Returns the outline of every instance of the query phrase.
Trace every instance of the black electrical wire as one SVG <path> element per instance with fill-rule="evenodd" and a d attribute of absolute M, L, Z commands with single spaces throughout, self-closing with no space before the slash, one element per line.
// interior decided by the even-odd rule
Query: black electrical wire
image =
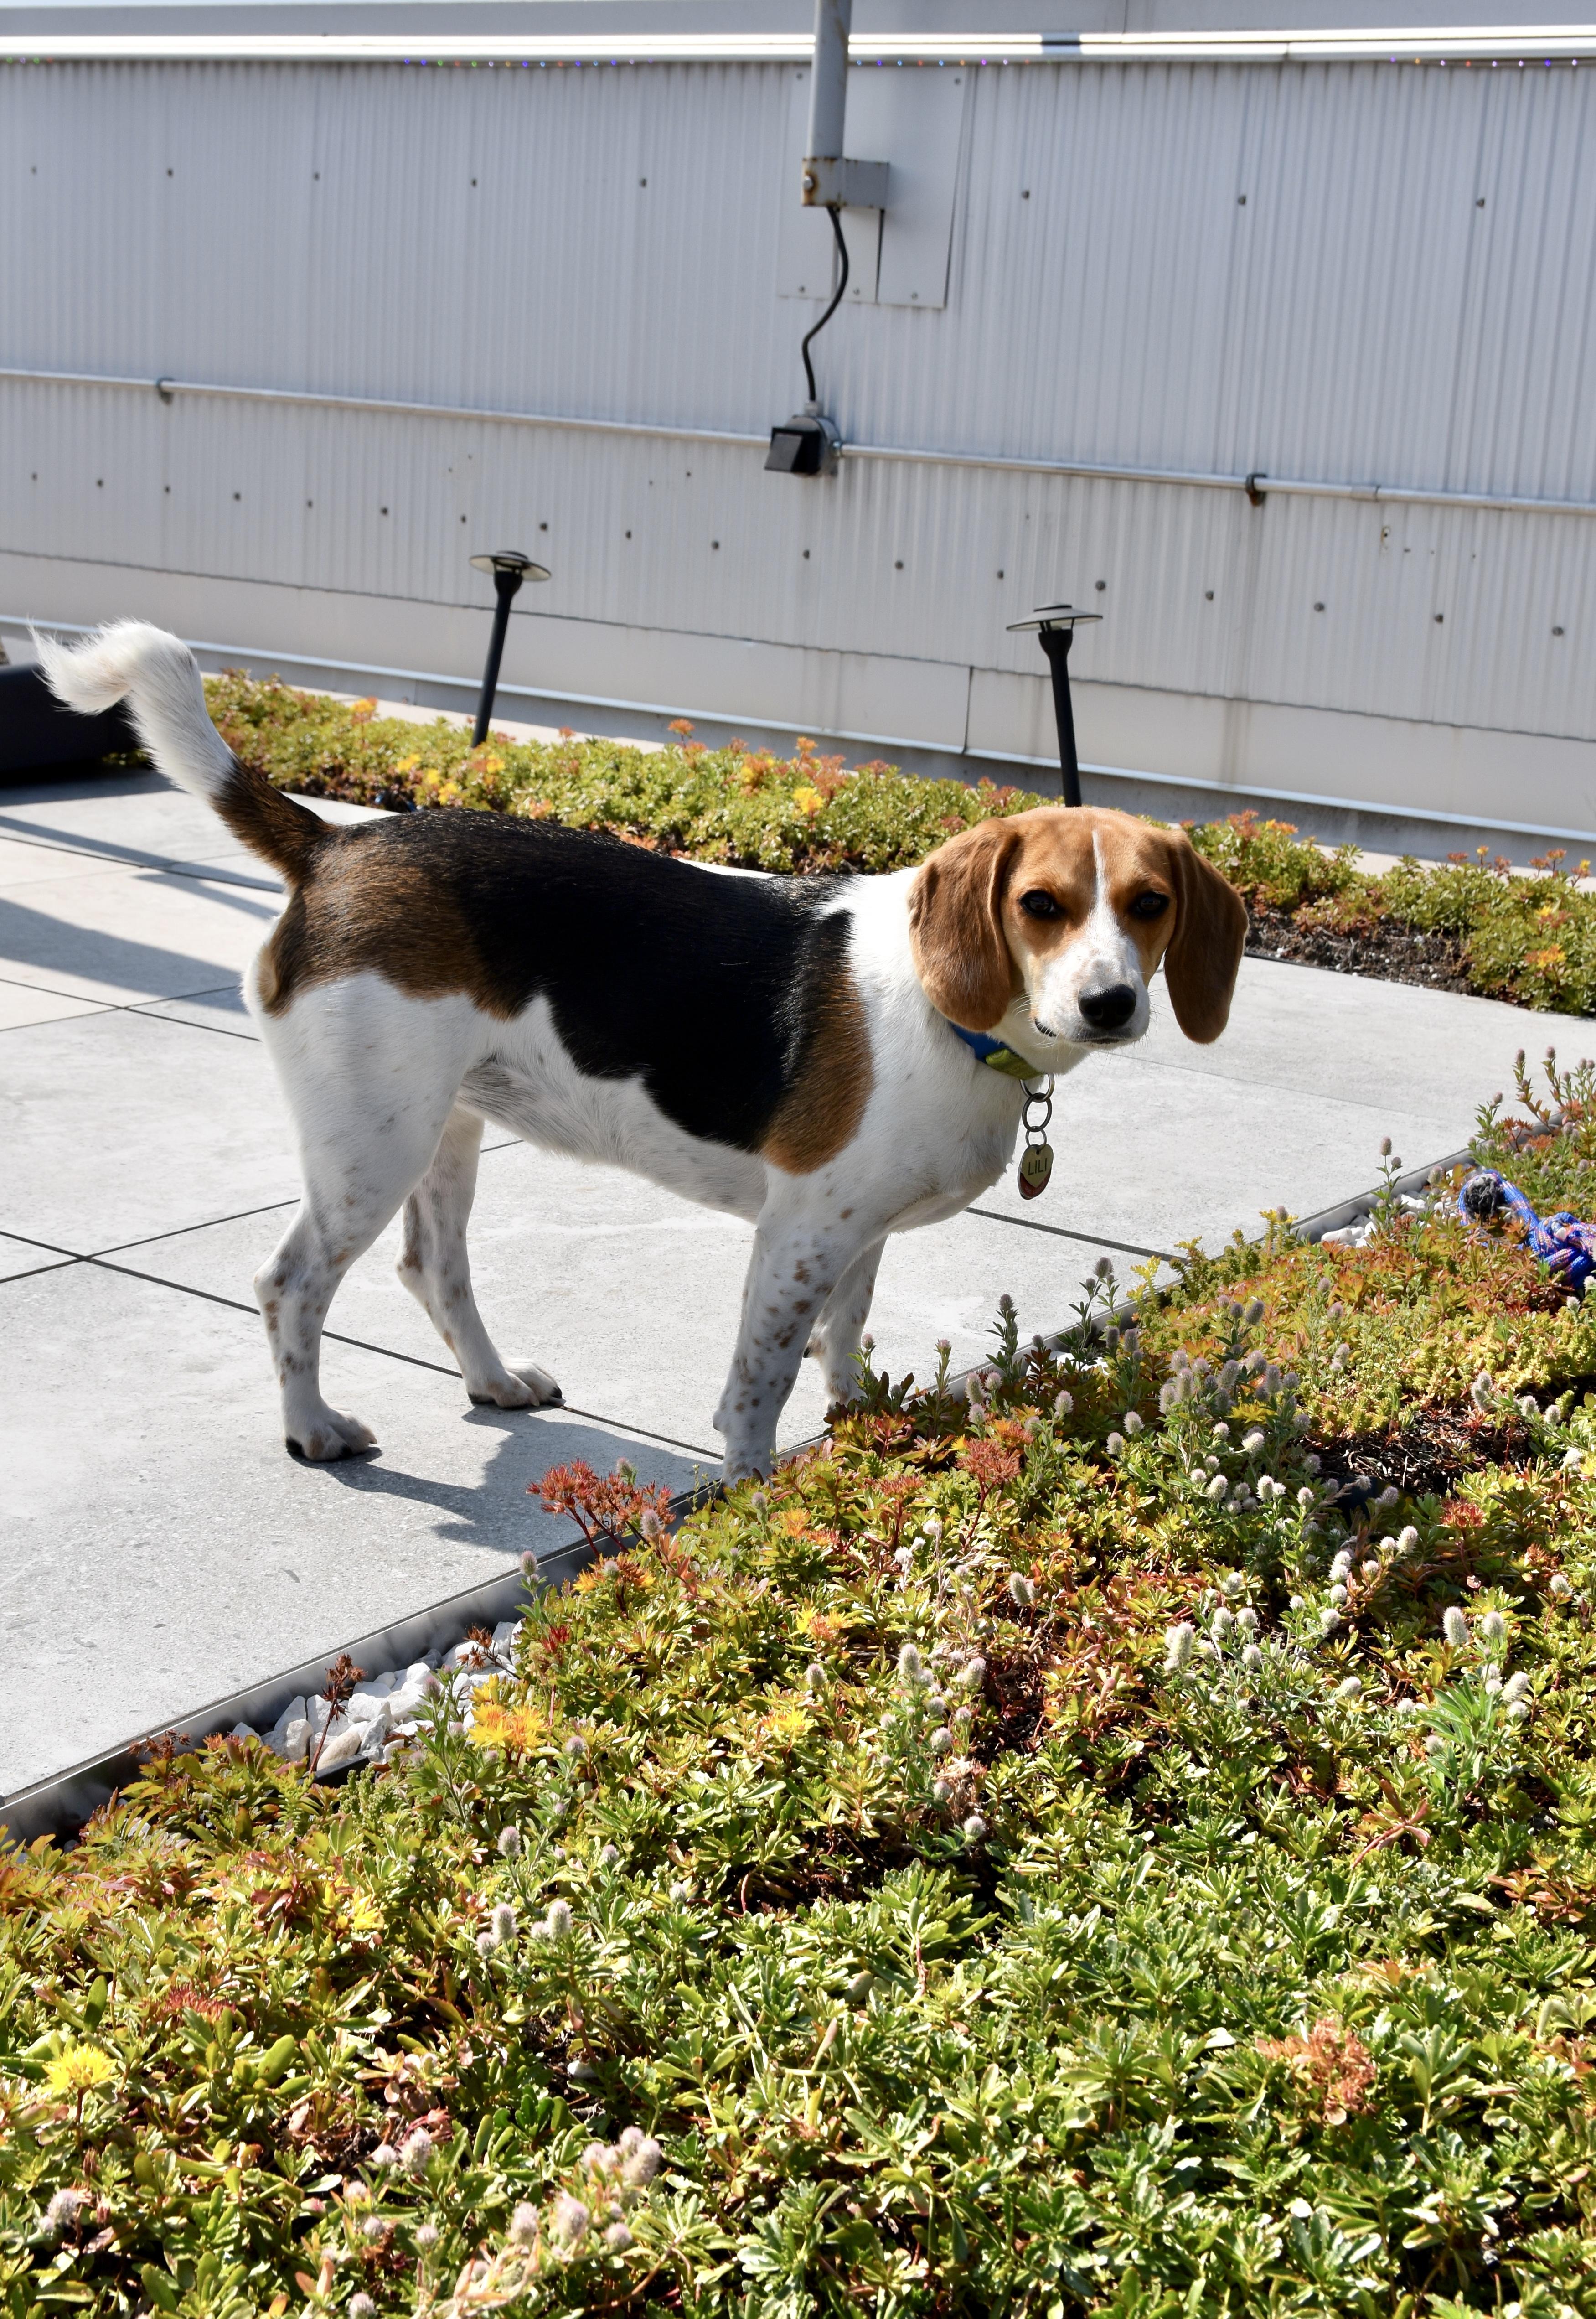
<path fill-rule="evenodd" d="M 849 280 L 849 254 L 840 221 L 840 212 L 838 206 L 827 205 L 841 265 L 841 277 L 834 295 L 825 311 L 803 338 L 801 348 L 810 404 L 818 404 L 818 399 L 815 375 L 809 351 L 811 342 L 827 325 L 842 302 Z"/>

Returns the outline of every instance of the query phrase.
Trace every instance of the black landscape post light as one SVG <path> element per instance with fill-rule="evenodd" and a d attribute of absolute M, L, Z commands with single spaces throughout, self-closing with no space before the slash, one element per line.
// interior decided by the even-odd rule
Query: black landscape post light
<path fill-rule="evenodd" d="M 518 551 L 497 551 L 470 557 L 472 567 L 492 576 L 496 592 L 495 614 L 473 735 L 473 747 L 479 746 L 486 737 L 492 709 L 511 604 L 524 580 L 546 581 L 551 575 L 547 570 Z"/>
<path fill-rule="evenodd" d="M 1060 766 L 1062 802 L 1068 807 L 1078 807 L 1082 804 L 1068 661 L 1076 626 L 1098 621 L 1103 615 L 1076 610 L 1068 604 L 1039 607 L 1032 619 L 1009 625 L 1008 633 L 1036 632 L 1050 669 Z"/>

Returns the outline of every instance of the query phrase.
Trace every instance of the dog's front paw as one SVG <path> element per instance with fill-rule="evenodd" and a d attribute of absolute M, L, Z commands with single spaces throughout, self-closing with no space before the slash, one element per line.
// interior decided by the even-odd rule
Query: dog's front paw
<path fill-rule="evenodd" d="M 513 1405 L 527 1406 L 543 1406 L 561 1403 L 564 1400 L 563 1390 L 555 1379 L 537 1363 L 512 1365 L 511 1375 L 529 1394 L 528 1401 Z"/>
<path fill-rule="evenodd" d="M 374 1450 L 379 1447 L 374 1434 L 358 1420 L 325 1404 L 305 1420 L 293 1425 L 286 1434 L 286 1447 L 310 1462 L 332 1462 L 345 1457 Z"/>

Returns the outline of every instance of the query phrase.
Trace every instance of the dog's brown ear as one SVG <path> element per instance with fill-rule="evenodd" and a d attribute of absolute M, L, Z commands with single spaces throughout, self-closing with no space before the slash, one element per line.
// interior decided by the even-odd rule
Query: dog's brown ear
<path fill-rule="evenodd" d="M 1199 1043 L 1213 1042 L 1225 1029 L 1248 931 L 1247 911 L 1239 895 L 1192 846 L 1184 835 L 1169 834 L 1171 868 L 1177 899 L 1177 924 L 1164 959 L 1166 979 L 1177 1021 L 1187 1039 Z"/>
<path fill-rule="evenodd" d="M 999 1022 L 1010 1005 L 1015 988 L 1015 970 L 1002 925 L 1002 902 L 1021 835 L 1002 818 L 985 821 L 951 838 L 927 859 L 911 889 L 909 913 L 913 957 L 924 989 L 940 1012 L 966 1029 L 985 1033 Z"/>

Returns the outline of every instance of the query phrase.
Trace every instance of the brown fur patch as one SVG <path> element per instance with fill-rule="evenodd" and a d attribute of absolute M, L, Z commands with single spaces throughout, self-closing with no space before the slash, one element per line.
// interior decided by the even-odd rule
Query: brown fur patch
<path fill-rule="evenodd" d="M 763 1141 L 761 1156 L 790 1174 L 811 1173 L 845 1147 L 857 1132 L 873 1085 L 873 1066 L 864 1005 L 845 960 L 838 960 L 807 994 L 806 1018 L 791 1078 Z"/>
<path fill-rule="evenodd" d="M 517 1009 L 491 976 L 457 897 L 415 851 L 383 844 L 383 826 L 348 830 L 318 853 L 309 877 L 293 896 L 265 950 L 259 975 L 260 999 L 269 1014 L 283 1014 L 306 988 L 365 972 L 377 973 L 411 997 L 433 997 L 463 992 L 484 1011 L 508 1021 Z"/>

